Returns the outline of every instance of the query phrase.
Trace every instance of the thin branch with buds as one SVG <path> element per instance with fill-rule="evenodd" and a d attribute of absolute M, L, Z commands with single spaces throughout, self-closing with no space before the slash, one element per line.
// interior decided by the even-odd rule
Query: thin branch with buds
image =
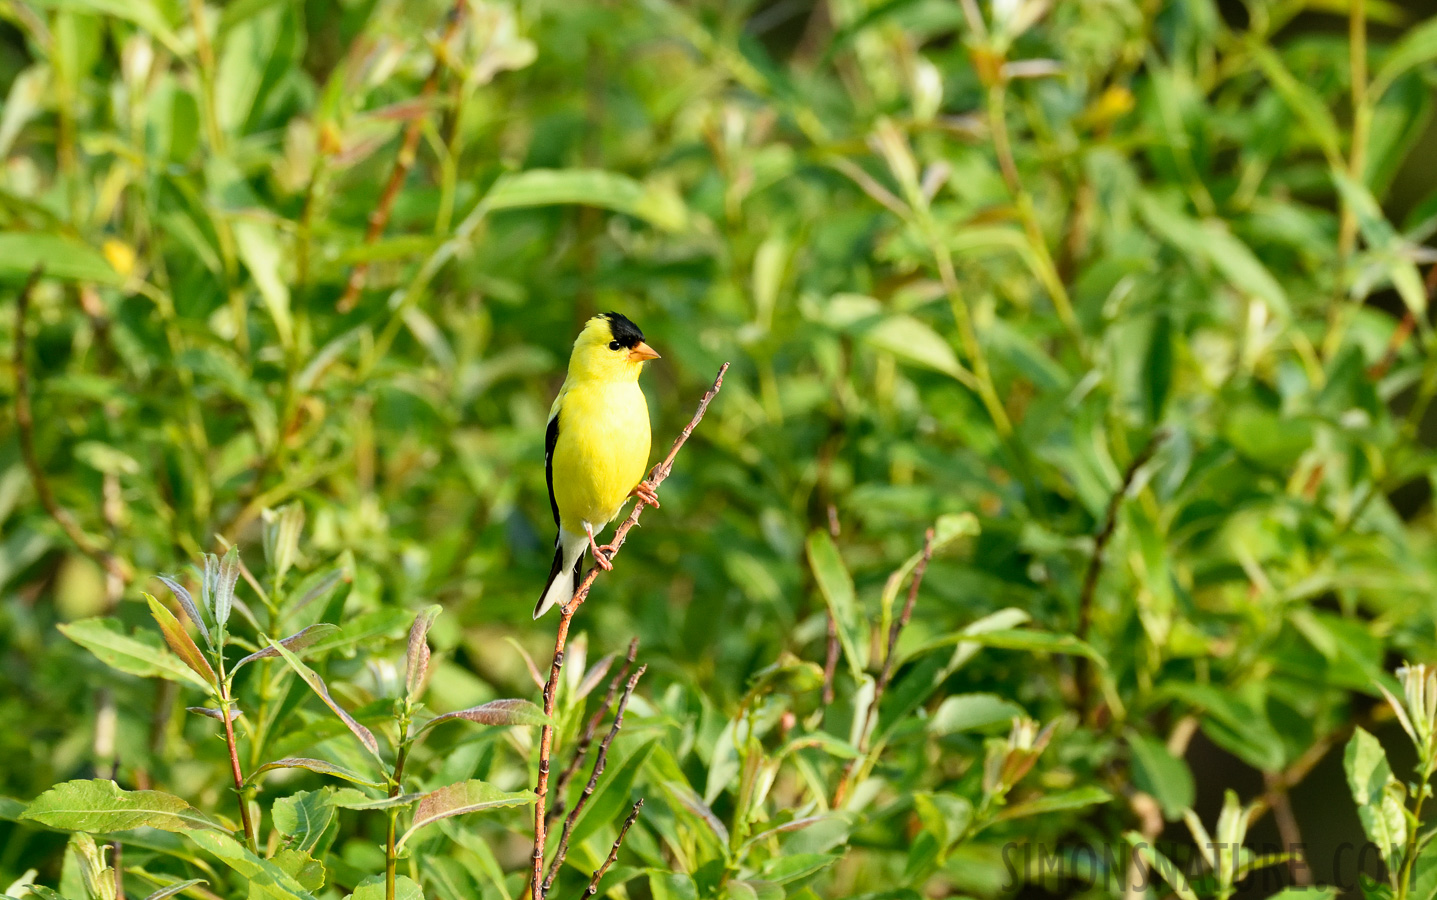
<path fill-rule="evenodd" d="M 395 201 L 415 161 L 424 121 L 424 113 L 422 109 L 409 120 L 392 170 L 378 202 L 369 216 L 364 245 L 374 244 L 383 233 L 390 218 Z M 465 0 L 457 0 L 449 14 L 446 28 L 436 47 L 434 64 L 421 90 L 420 101 L 426 103 L 436 94 L 445 64 L 446 49 L 458 32 L 466 5 Z M 351 272 L 344 292 L 336 305 L 337 312 L 348 312 L 353 309 L 364 286 L 369 266 L 368 260 L 358 261 Z"/>
<path fill-rule="evenodd" d="M 860 754 L 867 754 L 879 706 L 896 667 L 896 648 L 902 632 L 911 619 L 916 600 L 933 553 L 934 529 L 928 528 L 925 533 L 922 553 L 914 568 L 904 605 L 899 615 L 890 625 L 883 666 L 875 686 L 873 697 L 866 710 L 862 729 L 859 734 L 858 747 Z M 837 807 L 847 794 L 860 760 L 852 759 L 845 765 L 842 776 L 834 794 L 833 806 Z M 865 759 L 862 765 L 867 766 L 872 763 Z"/>
<path fill-rule="evenodd" d="M 633 806 L 631 812 L 623 824 L 606 860 L 594 873 L 584 894 L 584 898 L 592 898 L 597 892 L 599 883 L 604 875 L 616 860 L 622 843 L 629 830 L 637 819 L 644 802 L 641 797 Z"/>
<path fill-rule="evenodd" d="M 1116 530 L 1118 513 L 1123 500 L 1130 491 L 1140 469 L 1151 460 L 1159 448 L 1171 436 L 1167 428 L 1158 428 L 1127 466 L 1118 489 L 1110 497 L 1101 529 L 1095 538 L 1093 552 L 1086 571 L 1080 592 L 1077 637 L 1086 642 L 1091 627 L 1092 609 L 1099 576 L 1103 566 L 1107 546 Z M 1087 710 L 1089 703 L 1090 683 L 1086 657 L 1078 657 L 1076 678 L 1080 709 Z"/>
<path fill-rule="evenodd" d="M 554 727 L 552 721 L 541 728 L 538 773 L 534 811 L 534 839 L 530 885 L 532 900 L 544 900 L 544 860 L 547 835 L 547 820 L 546 809 L 553 742 Z M 555 694 L 564 659 L 570 625 L 574 615 L 585 600 L 601 570 L 597 564 L 589 569 L 573 596 L 561 609 L 550 673 L 543 690 L 543 712 L 552 720 L 555 708 Z M 713 385 L 701 400 L 693 417 L 677 438 L 665 459 L 651 470 L 647 483 L 654 492 L 671 473 L 673 463 L 679 451 L 702 419 L 709 405 L 721 389 L 723 378 L 730 364 L 725 362 L 720 368 Z M 640 497 L 630 514 L 616 529 L 611 545 L 610 560 L 616 556 L 647 505 Z"/>
<path fill-rule="evenodd" d="M 597 753 L 591 775 L 580 796 L 564 823 L 559 844 L 543 884 L 543 892 L 547 894 L 567 854 L 570 839 L 578 818 L 597 787 L 597 783 L 605 768 L 609 749 L 622 726 L 624 712 L 639 680 L 646 670 L 646 665 L 639 667 L 628 680 L 625 689 L 618 702 L 614 720 L 609 731 L 601 743 Z"/>
<path fill-rule="evenodd" d="M 868 708 L 862 733 L 860 750 L 866 749 L 880 702 L 892 678 L 896 662 L 896 647 L 902 631 L 910 621 L 917 597 L 928 566 L 932 557 L 935 534 L 934 529 L 928 528 L 925 533 L 922 555 L 915 567 L 903 608 L 899 616 L 890 626 L 883 668 L 875 687 L 873 700 Z"/>
<path fill-rule="evenodd" d="M 625 662 L 619 673 L 611 680 L 603 702 L 587 723 L 574 752 L 572 759 L 560 775 L 554 788 L 555 806 L 548 814 L 551 821 L 564 814 L 566 790 L 574 775 L 582 764 L 592 743 L 598 727 L 607 715 L 618 692 L 619 685 L 624 683 L 635 660 L 639 644 L 638 638 L 632 638 Z"/>
<path fill-rule="evenodd" d="M 41 505 L 79 550 L 99 564 L 111 578 L 127 584 L 133 576 L 127 565 L 101 546 L 83 530 L 70 512 L 59 504 L 53 494 L 35 451 L 34 440 L 34 420 L 31 406 L 25 323 L 33 291 L 43 273 L 43 266 L 37 266 L 30 274 L 16 301 L 13 358 L 15 386 L 15 415 L 22 457 Z"/>

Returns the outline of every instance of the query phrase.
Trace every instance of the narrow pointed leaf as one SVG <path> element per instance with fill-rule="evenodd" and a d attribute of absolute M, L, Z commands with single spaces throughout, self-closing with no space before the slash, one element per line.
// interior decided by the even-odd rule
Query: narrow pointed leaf
<path fill-rule="evenodd" d="M 213 640 L 202 615 L 191 594 L 176 580 L 169 576 L 157 575 L 158 580 L 162 581 L 171 591 L 184 609 L 187 616 L 201 634 L 210 650 L 214 648 Z"/>
<path fill-rule="evenodd" d="M 147 896 L 144 900 L 165 900 L 189 888 L 209 883 L 204 879 L 189 879 L 173 883 L 157 890 Z"/>
<path fill-rule="evenodd" d="M 298 757 L 289 757 L 267 763 L 252 771 L 246 781 L 253 784 L 259 775 L 267 771 L 288 768 L 297 768 L 333 776 L 357 784 L 374 787 L 382 787 L 383 783 L 351 769 L 322 760 Z"/>
<path fill-rule="evenodd" d="M 228 621 L 234 601 L 234 591 L 239 575 L 239 558 L 237 545 L 232 545 L 219 564 L 213 597 L 215 621 L 222 634 Z"/>
<path fill-rule="evenodd" d="M 528 805 L 537 799 L 533 791 L 505 792 L 483 781 L 470 780 L 444 787 L 424 795 L 416 808 L 412 825 L 399 840 L 398 847 L 402 845 L 420 828 L 446 818 L 490 809 Z"/>
<path fill-rule="evenodd" d="M 221 710 L 207 707 L 186 707 L 186 711 L 195 714 L 222 721 L 226 718 Z M 229 712 L 229 718 L 232 722 L 241 715 L 240 711 L 232 708 Z"/>
<path fill-rule="evenodd" d="M 852 579 L 840 556 L 836 547 L 826 531 L 815 530 L 807 540 L 807 554 L 815 579 L 837 627 L 838 637 L 853 677 L 858 679 L 867 665 L 867 644 L 862 617 L 856 598 Z"/>
<path fill-rule="evenodd" d="M 256 856 L 228 834 L 207 832 L 192 835 L 192 839 L 199 847 L 220 860 L 231 870 L 248 880 L 248 900 L 313 900 L 313 895 L 306 891 L 296 879 L 273 862 Z"/>
<path fill-rule="evenodd" d="M 104 663 L 122 672 L 141 677 L 157 677 L 194 686 L 208 690 L 210 685 L 181 660 L 165 648 L 159 638 L 143 630 L 133 635 L 125 633 L 119 620 L 104 618 L 90 618 L 56 626 L 58 630 L 72 641 L 84 647 Z"/>
<path fill-rule="evenodd" d="M 149 594 L 144 593 L 152 615 L 158 625 L 164 639 L 177 656 L 209 685 L 217 685 L 218 680 L 213 668 L 185 630 L 183 626 L 170 610 Z"/>
<path fill-rule="evenodd" d="M 327 623 L 320 623 L 306 628 L 297 633 L 278 642 L 282 646 L 297 654 L 317 643 L 339 632 L 340 627 Z M 232 674 L 244 666 L 259 659 L 274 658 L 281 654 L 271 646 L 267 646 L 237 661 L 231 670 Z"/>
<path fill-rule="evenodd" d="M 410 701 L 418 700 L 427 675 L 430 656 L 430 651 L 427 641 L 427 634 L 433 622 L 442 610 L 441 606 L 433 605 L 418 614 L 415 618 L 409 634 L 406 661 L 406 692 Z"/>
<path fill-rule="evenodd" d="M 360 791 L 349 788 L 342 788 L 335 791 L 330 801 L 333 805 L 340 808 L 355 810 L 378 810 L 410 806 L 424 796 L 420 793 L 411 793 L 388 797 L 372 798 Z"/>
<path fill-rule="evenodd" d="M 356 720 L 333 699 L 326 684 L 320 676 L 307 666 L 292 652 L 280 644 L 272 641 L 271 646 L 275 648 L 296 673 L 345 724 L 375 758 L 379 761 L 379 750 L 377 741 L 372 732 Z"/>
<path fill-rule="evenodd" d="M 539 706 L 530 701 L 519 699 L 500 699 L 463 710 L 447 713 L 436 717 L 423 725 L 416 734 L 421 734 L 442 723 L 460 719 L 484 725 L 543 725 L 550 724 L 552 720 L 544 714 Z"/>

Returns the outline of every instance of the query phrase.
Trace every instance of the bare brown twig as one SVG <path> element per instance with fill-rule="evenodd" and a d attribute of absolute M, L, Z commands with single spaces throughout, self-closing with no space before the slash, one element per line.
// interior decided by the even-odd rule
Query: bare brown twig
<path fill-rule="evenodd" d="M 552 722 L 542 726 L 539 753 L 538 777 L 535 790 L 536 798 L 534 809 L 534 839 L 530 885 L 532 900 L 543 900 L 544 860 L 547 831 L 546 801 L 548 792 L 554 728 Z M 555 693 L 562 668 L 570 625 L 573 617 L 586 598 L 601 569 L 596 565 L 589 569 L 573 596 L 561 609 L 550 673 L 543 690 L 544 713 L 552 719 L 555 706 Z M 648 483 L 655 491 L 670 474 L 677 454 L 702 419 L 709 405 L 721 389 L 724 376 L 730 364 L 726 362 L 720 368 L 713 385 L 701 400 L 693 417 L 678 436 L 665 459 L 650 472 Z M 635 527 L 646 504 L 640 497 L 629 516 L 617 528 L 610 545 L 613 549 L 609 556 L 611 560 L 622 547 L 630 530 Z"/>
<path fill-rule="evenodd" d="M 576 746 L 572 759 L 560 775 L 554 788 L 555 806 L 549 813 L 549 819 L 553 820 L 563 814 L 565 807 L 565 796 L 568 785 L 585 758 L 600 724 L 612 705 L 620 684 L 624 683 L 635 660 L 639 642 L 638 638 L 632 638 L 624 665 L 619 673 L 611 680 L 603 702 L 589 720 Z"/>
<path fill-rule="evenodd" d="M 1086 641 L 1091 627 L 1092 608 L 1099 576 L 1104 562 L 1106 548 L 1116 530 L 1117 516 L 1123 500 L 1130 490 L 1139 470 L 1150 461 L 1163 442 L 1171 435 L 1167 428 L 1156 429 L 1147 442 L 1125 469 L 1119 486 L 1110 497 L 1101 529 L 1095 538 L 1093 552 L 1080 590 L 1077 638 Z M 1076 684 L 1080 708 L 1086 710 L 1089 704 L 1089 669 L 1086 656 L 1077 659 Z"/>
<path fill-rule="evenodd" d="M 638 668 L 629 679 L 616 707 L 615 718 L 596 755 L 591 775 L 582 792 L 564 823 L 559 844 L 543 884 L 543 892 L 547 894 L 566 856 L 572 832 L 578 818 L 597 786 L 598 780 L 605 769 L 609 748 L 622 726 L 624 712 L 639 680 L 646 670 L 646 665 Z"/>
<path fill-rule="evenodd" d="M 910 620 L 923 579 L 932 556 L 935 533 L 931 527 L 925 533 L 922 553 L 914 568 L 905 602 L 900 614 L 890 625 L 883 666 L 875 686 L 873 698 L 865 712 L 863 726 L 860 732 L 858 749 L 861 754 L 867 753 L 879 706 L 896 666 L 895 653 L 899 637 Z M 834 795 L 833 806 L 838 806 L 846 795 L 859 759 L 851 759 L 844 767 L 843 774 Z"/>
<path fill-rule="evenodd" d="M 822 695 L 822 702 L 826 706 L 832 703 L 834 698 L 834 682 L 839 655 L 840 645 L 836 628 L 836 622 L 831 611 L 827 611 L 826 628 L 826 654 Z"/>
<path fill-rule="evenodd" d="M 394 166 L 378 202 L 369 216 L 364 245 L 374 244 L 383 233 L 390 218 L 395 201 L 415 161 L 425 116 L 421 113 L 412 117 L 407 124 Z M 466 0 L 457 0 L 449 14 L 446 28 L 436 47 L 434 64 L 421 90 L 420 100 L 425 103 L 436 94 L 445 65 L 445 49 L 457 33 L 466 7 Z M 338 312 L 345 313 L 353 309 L 364 286 L 369 266 L 368 261 L 359 260 L 352 269 L 343 294 L 335 306 Z"/>
<path fill-rule="evenodd" d="M 13 358 L 15 386 L 15 415 L 22 457 L 42 506 L 80 551 L 93 559 L 113 578 L 128 583 L 132 576 L 128 566 L 98 544 L 80 526 L 68 510 L 61 506 L 54 496 L 35 451 L 34 440 L 34 422 L 30 399 L 29 375 L 26 357 L 27 344 L 25 326 L 29 303 L 35 287 L 43 273 L 43 266 L 37 266 L 30 274 L 16 301 Z"/>
<path fill-rule="evenodd" d="M 641 797 L 633 806 L 631 812 L 623 824 L 606 860 L 594 873 L 586 890 L 584 896 L 589 899 L 597 893 L 599 883 L 603 876 L 616 860 L 621 845 L 629 830 L 637 819 L 644 802 Z"/>

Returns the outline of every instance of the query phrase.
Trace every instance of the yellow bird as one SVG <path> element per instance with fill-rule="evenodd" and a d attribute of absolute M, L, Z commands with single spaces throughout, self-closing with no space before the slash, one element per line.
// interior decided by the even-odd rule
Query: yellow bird
<path fill-rule="evenodd" d="M 659 506 L 651 486 L 643 481 L 651 446 L 650 422 L 645 398 L 637 383 L 644 361 L 660 358 L 634 323 L 615 311 L 590 318 L 575 342 L 565 380 L 552 407 L 546 432 L 546 467 L 551 506 L 558 532 L 549 580 L 534 611 L 535 620 L 554 605 L 568 603 L 576 588 L 585 552 L 591 550 L 597 564 L 606 570 L 613 567 L 605 553 L 614 551 L 610 545 L 598 546 L 594 536 L 618 515 L 628 496 L 638 496 L 651 505 Z"/>

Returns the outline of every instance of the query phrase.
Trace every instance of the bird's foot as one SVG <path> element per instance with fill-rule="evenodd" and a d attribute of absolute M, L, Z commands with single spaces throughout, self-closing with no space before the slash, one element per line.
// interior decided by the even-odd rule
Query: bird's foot
<path fill-rule="evenodd" d="M 605 571 L 610 571 L 614 568 L 610 559 L 617 551 L 617 547 L 612 544 L 600 546 L 595 542 L 593 535 L 589 532 L 589 547 L 597 565 Z"/>
<path fill-rule="evenodd" d="M 651 481 L 647 480 L 641 482 L 631 490 L 630 495 L 636 497 L 643 503 L 658 508 L 661 506 L 657 498 L 656 487 Z"/>

